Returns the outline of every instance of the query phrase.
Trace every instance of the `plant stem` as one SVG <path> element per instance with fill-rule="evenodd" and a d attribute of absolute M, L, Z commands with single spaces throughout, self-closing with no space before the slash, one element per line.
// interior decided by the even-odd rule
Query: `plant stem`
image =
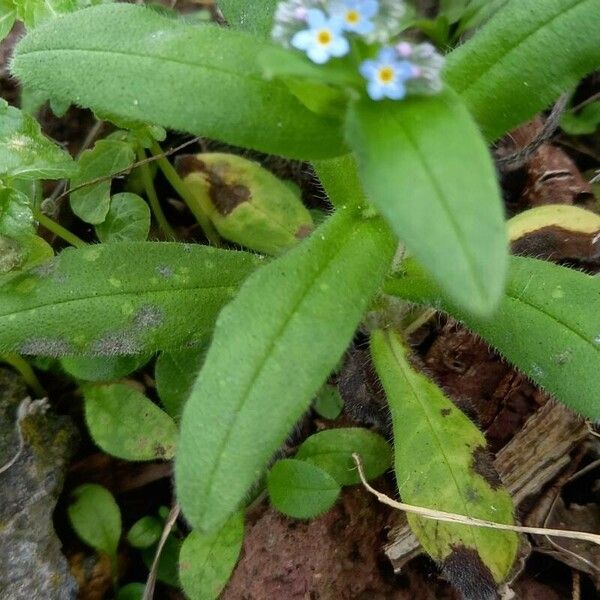
<path fill-rule="evenodd" d="M 216 246 L 220 246 L 221 242 L 220 238 L 214 227 L 198 201 L 179 176 L 174 168 L 168 160 L 164 157 L 164 153 L 158 143 L 154 141 L 151 148 L 151 151 L 156 160 L 159 167 L 170 184 L 184 201 L 200 225 L 206 237 L 210 243 Z"/>
<path fill-rule="evenodd" d="M 8 353 L 0 355 L 0 361 L 5 363 L 11 366 L 19 372 L 27 384 L 35 393 L 40 398 L 45 397 L 46 393 L 43 387 L 39 381 L 35 373 L 27 361 L 17 354 Z"/>
<path fill-rule="evenodd" d="M 77 236 L 65 228 L 55 221 L 44 214 L 39 209 L 33 208 L 33 217 L 46 229 L 67 242 L 77 248 L 85 247 L 87 244 Z"/>
<path fill-rule="evenodd" d="M 144 149 L 140 147 L 137 152 L 139 161 L 143 163 L 139 167 L 146 195 L 155 218 L 160 229 L 167 239 L 178 239 L 174 230 L 170 225 L 162 209 L 155 189 L 150 169 L 148 165 L 145 161 L 147 157 Z"/>

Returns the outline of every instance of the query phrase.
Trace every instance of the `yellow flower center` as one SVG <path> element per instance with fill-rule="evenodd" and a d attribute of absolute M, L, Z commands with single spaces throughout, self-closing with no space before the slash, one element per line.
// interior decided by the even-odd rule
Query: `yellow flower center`
<path fill-rule="evenodd" d="M 388 84 L 393 81 L 394 77 L 394 72 L 393 68 L 388 66 L 380 68 L 378 74 L 378 78 L 382 84 Z"/>
<path fill-rule="evenodd" d="M 317 40 L 319 44 L 323 45 L 327 45 L 331 43 L 332 39 L 332 35 L 330 31 L 325 29 L 321 29 L 317 34 Z"/>
<path fill-rule="evenodd" d="M 346 14 L 346 21 L 350 24 L 354 25 L 358 23 L 360 20 L 360 13 L 356 10 L 348 10 Z"/>

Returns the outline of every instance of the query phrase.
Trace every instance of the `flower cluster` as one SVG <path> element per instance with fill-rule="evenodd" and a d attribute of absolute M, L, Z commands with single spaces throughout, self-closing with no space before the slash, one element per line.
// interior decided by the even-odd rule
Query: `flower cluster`
<path fill-rule="evenodd" d="M 374 58 L 363 59 L 358 70 L 366 81 L 368 94 L 374 100 L 388 99 L 399 100 L 408 94 L 430 94 L 439 92 L 442 86 L 440 76 L 443 60 L 430 43 L 414 44 L 404 41 L 393 43 L 392 39 L 398 35 L 402 27 L 401 20 L 405 13 L 405 6 L 402 0 L 286 0 L 278 4 L 272 38 L 284 46 L 305 52 L 309 59 L 316 64 L 323 64 L 334 58 L 344 57 L 350 53 L 352 36 L 362 39 L 362 46 L 354 46 L 354 50 Z"/>

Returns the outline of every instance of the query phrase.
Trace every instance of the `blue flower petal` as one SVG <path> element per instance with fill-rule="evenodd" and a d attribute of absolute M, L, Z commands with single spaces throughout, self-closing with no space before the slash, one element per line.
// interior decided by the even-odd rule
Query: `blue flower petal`
<path fill-rule="evenodd" d="M 413 77 L 413 67 L 412 63 L 408 61 L 403 60 L 399 61 L 395 64 L 397 75 L 400 79 L 405 80 L 409 79 Z"/>
<path fill-rule="evenodd" d="M 311 29 L 315 29 L 320 28 L 327 25 L 327 20 L 326 16 L 322 10 L 318 9 L 309 9 L 307 12 L 307 20 L 308 24 Z"/>
<path fill-rule="evenodd" d="M 317 64 L 323 64 L 327 62 L 330 58 L 330 54 L 326 48 L 315 44 L 307 50 L 307 55 L 311 61 Z"/>
<path fill-rule="evenodd" d="M 399 100 L 403 99 L 406 95 L 406 89 L 402 81 L 397 80 L 386 87 L 385 91 L 385 95 L 389 98 L 393 100 Z"/>
<path fill-rule="evenodd" d="M 350 47 L 349 43 L 346 38 L 339 36 L 334 39 L 329 48 L 329 54 L 335 57 L 340 57 L 344 56 L 349 53 Z"/>
<path fill-rule="evenodd" d="M 379 5 L 377 0 L 364 0 L 361 4 L 361 12 L 364 17 L 368 19 L 372 18 L 378 13 L 379 9 Z"/>
<path fill-rule="evenodd" d="M 390 64 L 394 63 L 397 59 L 397 57 L 395 49 L 390 47 L 384 47 L 380 49 L 377 58 L 378 62 Z"/>
<path fill-rule="evenodd" d="M 361 35 L 365 35 L 370 33 L 375 29 L 375 24 L 371 21 L 363 19 L 352 29 L 357 33 Z"/>
<path fill-rule="evenodd" d="M 309 30 L 304 30 L 296 33 L 292 38 L 290 43 L 293 47 L 297 49 L 306 51 L 314 42 L 314 34 Z"/>
<path fill-rule="evenodd" d="M 369 97 L 373 100 L 381 100 L 385 97 L 384 88 L 378 82 L 374 81 L 370 81 L 367 86 L 367 90 Z"/>
<path fill-rule="evenodd" d="M 365 60 L 360 64 L 359 70 L 360 74 L 366 79 L 371 79 L 375 77 L 377 73 L 378 69 L 376 61 L 372 60 Z"/>

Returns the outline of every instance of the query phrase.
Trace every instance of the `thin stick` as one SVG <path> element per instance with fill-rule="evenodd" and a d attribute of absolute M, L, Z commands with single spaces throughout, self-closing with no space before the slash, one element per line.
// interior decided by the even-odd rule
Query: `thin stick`
<path fill-rule="evenodd" d="M 133 169 L 140 166 L 142 164 L 146 164 L 157 161 L 161 158 L 166 157 L 177 152 L 182 149 L 197 142 L 202 138 L 196 137 L 164 152 L 160 156 L 158 155 L 149 157 L 142 161 L 135 162 L 130 166 L 114 173 L 110 175 L 97 177 L 70 188 L 59 195 L 55 200 L 57 202 L 59 201 L 73 192 L 88 186 L 103 182 L 128 173 Z"/>
<path fill-rule="evenodd" d="M 143 594 L 142 600 L 152 600 L 156 583 L 158 567 L 160 562 L 160 558 L 167 539 L 180 513 L 180 506 L 175 502 L 168 516 L 160 539 L 156 551 Z"/>
<path fill-rule="evenodd" d="M 155 189 L 150 170 L 147 163 L 143 162 L 146 158 L 144 149 L 140 147 L 138 150 L 138 158 L 141 163 L 139 167 L 146 195 L 157 223 L 164 235 L 169 239 L 177 239 L 176 233 L 170 225 L 162 209 Z"/>
<path fill-rule="evenodd" d="M 43 213 L 34 207 L 33 212 L 34 218 L 45 228 L 58 237 L 59 237 L 73 246 L 79 248 L 85 247 L 87 244 L 77 236 Z"/>
<path fill-rule="evenodd" d="M 170 184 L 184 201 L 196 219 L 210 243 L 216 246 L 221 246 L 220 239 L 214 227 L 195 196 L 181 179 L 176 171 L 169 161 L 165 159 L 165 154 L 158 143 L 154 141 L 151 147 L 151 151 L 153 155 L 158 157 L 157 162 L 159 167 Z"/>
<path fill-rule="evenodd" d="M 424 518 L 440 521 L 449 522 L 520 533 L 526 533 L 582 540 L 600 545 L 600 535 L 585 532 L 564 530 L 521 526 L 509 525 L 449 512 L 435 510 L 401 503 L 376 490 L 369 485 L 365 477 L 361 460 L 358 454 L 353 452 L 352 456 L 357 466 L 359 476 L 364 487 L 377 498 L 380 502 L 393 508 L 418 515 Z"/>
<path fill-rule="evenodd" d="M 572 600 L 581 600 L 581 584 L 580 575 L 579 571 L 572 569 Z"/>

